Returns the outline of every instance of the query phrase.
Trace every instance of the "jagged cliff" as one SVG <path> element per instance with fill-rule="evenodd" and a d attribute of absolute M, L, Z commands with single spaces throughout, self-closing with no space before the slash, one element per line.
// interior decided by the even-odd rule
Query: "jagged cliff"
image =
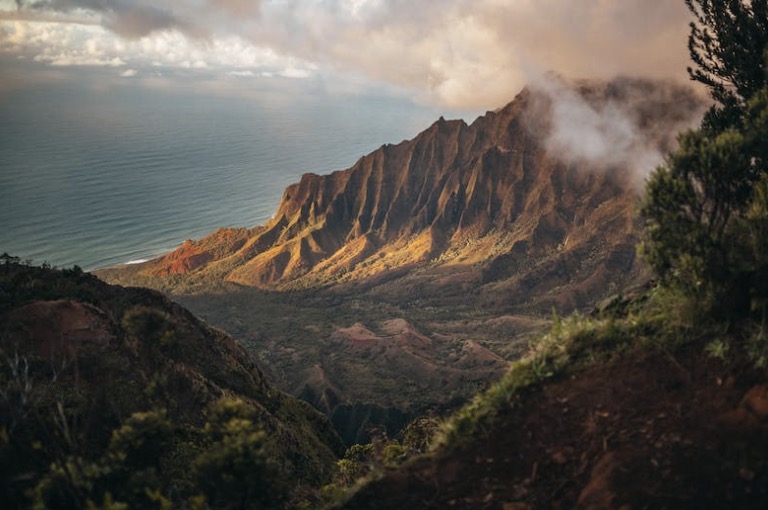
<path fill-rule="evenodd" d="M 510 104 L 470 123 L 440 119 L 413 139 L 394 145 L 385 145 L 357 161 L 351 168 L 322 176 L 308 173 L 285 191 L 276 214 L 267 224 L 253 229 L 222 229 L 199 241 L 189 241 L 174 252 L 133 269 L 148 277 L 183 277 L 190 280 L 215 279 L 271 289 L 319 288 L 331 283 L 376 284 L 404 274 L 404 269 L 424 268 L 440 278 L 431 278 L 433 285 L 493 288 L 518 297 L 551 294 L 546 303 L 573 307 L 595 297 L 615 275 L 629 275 L 634 268 L 634 203 L 636 178 L 625 168 L 610 161 L 596 163 L 558 153 L 548 141 L 554 129 L 553 104 L 559 99 L 535 88 L 523 90 Z M 626 103 L 625 115 L 644 131 L 648 142 L 663 150 L 668 147 L 676 131 L 696 112 L 697 100 L 687 91 L 669 85 L 619 79 L 608 84 L 574 84 L 576 94 L 585 104 Z M 572 287 L 567 295 L 553 291 L 566 285 Z M 102 273 L 108 278 L 116 276 L 114 271 Z M 567 127 L 579 131 L 579 124 Z"/>

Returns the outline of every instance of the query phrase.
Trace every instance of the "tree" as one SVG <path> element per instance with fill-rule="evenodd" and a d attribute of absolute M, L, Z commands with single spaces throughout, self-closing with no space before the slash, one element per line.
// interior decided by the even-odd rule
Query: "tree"
<path fill-rule="evenodd" d="M 225 397 L 215 404 L 205 428 L 206 433 L 211 442 L 203 453 L 198 456 L 191 466 L 198 489 L 202 491 L 208 505 L 215 509 L 240 509 L 279 508 L 286 497 L 288 489 L 284 477 L 280 476 L 278 467 L 273 461 L 274 456 L 267 446 L 266 435 L 255 423 L 257 417 L 254 411 L 242 401 Z"/>
<path fill-rule="evenodd" d="M 765 245 L 764 229 L 755 228 L 761 197 L 757 190 L 768 172 L 768 92 L 766 70 L 768 42 L 768 0 L 685 0 L 694 17 L 689 38 L 690 56 L 696 67 L 688 68 L 691 79 L 707 86 L 715 103 L 707 113 L 700 129 L 681 135 L 679 149 L 651 174 L 641 206 L 646 229 L 642 251 L 663 283 L 675 285 L 694 295 L 711 310 L 727 314 L 747 310 L 766 299 L 755 279 L 764 264 L 757 246 Z"/>
<path fill-rule="evenodd" d="M 768 0 L 684 0 L 695 20 L 690 24 L 691 30 L 688 43 L 689 52 L 695 67 L 688 67 L 690 78 L 707 86 L 714 100 L 724 107 L 741 107 L 765 85 L 765 68 L 764 53 L 768 39 Z"/>
<path fill-rule="evenodd" d="M 162 494 L 169 484 L 158 468 L 158 460 L 167 453 L 172 441 L 173 427 L 164 409 L 133 413 L 124 423 L 112 432 L 112 437 L 106 450 L 100 457 L 94 458 L 83 447 L 65 456 L 54 459 L 48 472 L 40 476 L 36 486 L 32 492 L 35 508 L 84 508 L 120 510 L 128 508 L 163 508 L 171 504 Z"/>

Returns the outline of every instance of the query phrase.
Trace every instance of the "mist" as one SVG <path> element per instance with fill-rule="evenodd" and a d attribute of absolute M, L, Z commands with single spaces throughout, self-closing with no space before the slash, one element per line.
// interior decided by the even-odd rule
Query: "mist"
<path fill-rule="evenodd" d="M 537 103 L 534 109 L 537 115 L 544 119 L 542 127 L 547 151 L 564 161 L 585 164 L 592 171 L 621 173 L 620 177 L 639 189 L 653 170 L 664 161 L 665 156 L 676 146 L 678 134 L 699 124 L 709 102 L 693 88 L 667 80 L 654 80 L 631 78 L 617 78 L 607 82 L 590 80 L 568 81 L 549 73 L 535 78 L 531 84 Z"/>

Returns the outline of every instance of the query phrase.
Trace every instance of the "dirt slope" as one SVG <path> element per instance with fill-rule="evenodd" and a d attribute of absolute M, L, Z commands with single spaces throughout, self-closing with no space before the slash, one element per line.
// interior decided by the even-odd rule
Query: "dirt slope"
<path fill-rule="evenodd" d="M 726 368 L 722 362 L 703 355 L 700 349 L 680 352 L 673 357 L 666 353 L 623 357 L 528 391 L 513 401 L 499 425 L 450 452 L 442 452 L 395 471 L 361 489 L 344 509 L 447 508 L 518 510 L 560 508 L 596 509 L 691 508 L 701 509 L 740 508 L 767 508 L 768 492 L 768 374 L 745 366 Z"/>

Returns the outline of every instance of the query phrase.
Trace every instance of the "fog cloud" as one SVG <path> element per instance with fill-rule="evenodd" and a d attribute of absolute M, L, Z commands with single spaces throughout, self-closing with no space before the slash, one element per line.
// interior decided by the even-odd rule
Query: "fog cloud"
<path fill-rule="evenodd" d="M 280 58 L 309 63 L 322 73 L 352 73 L 366 76 L 369 80 L 412 89 L 427 99 L 453 107 L 491 108 L 504 104 L 529 81 L 531 71 L 555 70 L 568 77 L 608 78 L 619 74 L 685 80 L 688 12 L 681 0 L 341 0 L 330 1 L 282 0 L 169 0 L 163 3 L 145 0 L 17 0 L 6 11 L 34 13 L 59 12 L 74 16 L 97 15 L 102 26 L 122 38 L 134 40 L 150 38 L 173 32 L 184 34 L 190 45 L 208 49 L 219 40 L 237 38 L 263 51 L 271 51 Z M 304 67 L 296 76 L 305 76 L 309 67 Z M 272 70 L 253 69 L 259 75 Z M 125 55 L 110 55 L 127 60 Z"/>
<path fill-rule="evenodd" d="M 664 155 L 673 148 L 678 133 L 699 124 L 708 103 L 688 87 L 670 82 L 620 78 L 607 82 L 582 81 L 578 83 L 568 82 L 556 76 L 548 75 L 534 79 L 531 85 L 538 103 L 534 115 L 545 120 L 540 127 L 546 133 L 545 140 L 549 153 L 563 160 L 585 164 L 594 171 L 627 172 L 626 178 L 634 185 L 641 186 L 652 170 L 663 162 Z"/>

